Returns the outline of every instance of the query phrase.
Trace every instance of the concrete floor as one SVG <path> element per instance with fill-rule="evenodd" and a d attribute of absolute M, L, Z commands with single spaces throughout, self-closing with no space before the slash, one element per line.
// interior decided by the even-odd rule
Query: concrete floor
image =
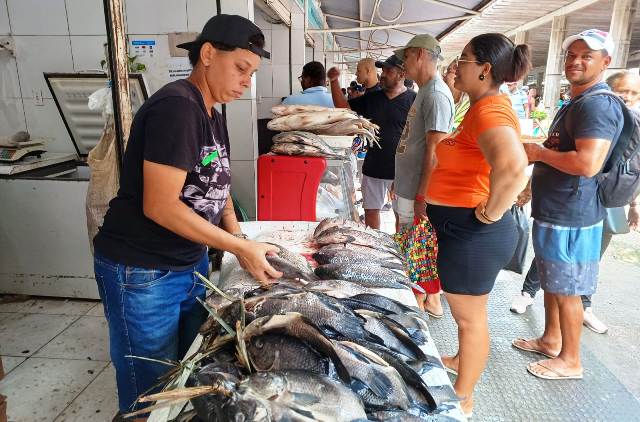
<path fill-rule="evenodd" d="M 532 335 L 541 332 L 544 316 L 541 296 L 525 315 L 516 315 L 507 310 L 511 297 L 520 290 L 522 276 L 506 272 L 501 273 L 491 299 L 490 321 L 492 336 L 492 356 L 479 387 L 483 402 L 477 405 L 474 420 L 501 421 L 543 421 L 604 420 L 589 411 L 603 399 L 607 405 L 620 404 L 632 409 L 640 409 L 640 361 L 638 340 L 640 336 L 640 305 L 637 299 L 640 288 L 640 232 L 615 237 L 603 260 L 598 294 L 594 296 L 594 311 L 610 328 L 606 335 L 598 335 L 585 329 L 583 333 L 583 353 L 592 367 L 586 366 L 586 371 L 607 379 L 610 389 L 600 386 L 592 392 L 605 391 L 604 397 L 588 397 L 589 403 L 574 399 L 563 401 L 558 399 L 577 385 L 568 383 L 553 384 L 553 389 L 541 388 L 542 383 L 525 373 L 524 364 L 512 365 L 516 359 L 531 360 L 531 356 L 523 356 L 510 348 L 508 341 L 511 335 Z M 76 421 L 109 422 L 117 410 L 114 372 L 109 360 L 107 328 L 100 303 L 93 301 L 36 298 L 22 303 L 0 304 L 0 350 L 7 375 L 0 383 L 0 394 L 7 396 L 9 421 L 19 422 L 50 421 Z M 442 320 L 431 324 L 431 332 L 440 350 L 449 354 L 455 350 L 455 327 L 447 313 Z M 383 214 L 384 228 L 389 231 L 393 230 L 393 213 L 387 212 Z M 546 407 L 547 413 L 527 404 L 531 401 L 554 403 Z M 579 385 L 588 395 L 590 386 L 587 376 Z M 634 417 L 616 420 L 640 420 L 640 410 Z"/>

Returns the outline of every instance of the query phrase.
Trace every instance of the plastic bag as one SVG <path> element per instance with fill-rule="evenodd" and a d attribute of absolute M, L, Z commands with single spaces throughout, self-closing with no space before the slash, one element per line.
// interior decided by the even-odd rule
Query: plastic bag
<path fill-rule="evenodd" d="M 510 211 L 511 212 L 516 223 L 516 227 L 518 232 L 518 239 L 513 257 L 510 261 L 504 268 L 506 270 L 512 271 L 523 275 L 526 255 L 529 238 L 529 224 L 527 215 L 523 208 L 516 205 L 513 205 Z"/>
<path fill-rule="evenodd" d="M 88 234 L 91 251 L 93 254 L 93 239 L 97 233 L 99 228 L 102 224 L 109 205 L 110 200 L 116 196 L 119 185 L 119 174 L 116 147 L 117 148 L 113 118 L 107 120 L 104 128 L 102 136 L 98 143 L 88 154 L 87 162 L 91 170 L 85 205 L 86 210 Z"/>
<path fill-rule="evenodd" d="M 318 189 L 316 200 L 316 219 L 319 221 L 325 218 L 332 218 L 338 216 L 345 206 L 344 202 L 342 201 L 335 195 L 321 185 Z"/>
<path fill-rule="evenodd" d="M 428 219 L 421 219 L 414 221 L 414 225 L 407 225 L 398 233 L 394 235 L 394 239 L 398 245 L 401 252 L 406 257 L 407 265 L 407 272 L 410 279 L 421 287 L 428 293 L 434 294 L 440 291 L 440 282 L 437 269 L 437 253 L 438 249 L 436 233 Z"/>
<path fill-rule="evenodd" d="M 113 114 L 113 110 L 111 89 L 109 87 L 105 87 L 98 90 L 92 93 L 88 98 L 88 106 L 90 110 L 102 110 L 103 116 L 107 117 Z"/>

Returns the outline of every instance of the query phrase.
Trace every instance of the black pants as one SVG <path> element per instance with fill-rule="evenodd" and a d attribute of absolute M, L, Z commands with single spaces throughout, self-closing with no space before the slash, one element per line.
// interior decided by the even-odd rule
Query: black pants
<path fill-rule="evenodd" d="M 533 298 L 540 289 L 541 285 L 537 267 L 535 259 L 534 259 L 526 275 L 523 285 L 522 292 L 528 294 Z M 603 232 L 600 257 L 602 258 L 612 238 L 612 234 Z M 583 308 L 591 307 L 591 296 L 586 296 L 581 296 Z"/>

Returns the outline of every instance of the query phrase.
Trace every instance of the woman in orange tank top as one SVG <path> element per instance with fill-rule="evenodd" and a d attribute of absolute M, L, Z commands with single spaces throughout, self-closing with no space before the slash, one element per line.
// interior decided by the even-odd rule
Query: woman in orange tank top
<path fill-rule="evenodd" d="M 462 400 L 461 405 L 466 415 L 471 414 L 473 407 L 473 390 L 486 364 L 489 348 L 489 338 L 486 303 L 498 273 L 511 259 L 515 247 L 517 234 L 514 220 L 507 211 L 526 184 L 525 170 L 527 158 L 520 141 L 520 126 L 508 96 L 499 94 L 499 86 L 506 81 L 519 81 L 530 69 L 530 57 L 527 45 L 516 46 L 502 34 L 483 34 L 472 39 L 457 60 L 455 87 L 469 95 L 470 107 L 459 127 L 436 146 L 437 164 L 430 178 L 426 194 L 427 214 L 437 233 L 439 246 L 438 269 L 443 289 L 458 328 L 459 351 L 454 357 L 443 357 L 444 364 L 458 374 L 454 387 Z"/>

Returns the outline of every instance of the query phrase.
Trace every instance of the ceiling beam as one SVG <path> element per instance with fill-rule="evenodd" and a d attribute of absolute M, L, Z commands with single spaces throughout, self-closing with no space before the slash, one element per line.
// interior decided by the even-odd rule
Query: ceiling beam
<path fill-rule="evenodd" d="M 405 46 L 384 46 L 386 47 L 375 48 L 359 49 L 337 50 L 333 50 L 325 51 L 325 53 L 341 53 L 345 54 L 354 53 L 364 52 L 379 51 L 393 50 L 402 48 Z"/>
<path fill-rule="evenodd" d="M 368 22 L 357 19 L 342 16 L 333 14 L 325 13 L 324 12 L 324 16 L 331 18 L 363 24 L 369 25 Z M 408 31 L 398 28 L 389 28 L 393 30 L 394 30 L 414 36 L 418 34 Z M 365 39 L 363 39 L 363 41 L 368 41 Z"/>
<path fill-rule="evenodd" d="M 553 21 L 554 17 L 566 15 L 574 12 L 596 3 L 601 0 L 577 0 L 541 17 L 505 32 L 506 37 L 514 36 L 518 32 L 524 32 Z"/>
<path fill-rule="evenodd" d="M 339 28 L 335 29 L 330 28 L 328 29 L 309 29 L 308 33 L 335 33 L 354 32 L 375 31 L 373 30 L 392 29 L 430 25 L 472 19 L 475 15 L 467 15 L 458 17 L 446 18 L 404 23 L 385 25 L 372 25 L 368 27 Z M 590 0 L 594 2 L 598 0 Z"/>
<path fill-rule="evenodd" d="M 423 0 L 423 1 L 440 5 L 442 6 L 451 8 L 457 10 L 462 11 L 469 14 L 478 15 L 482 13 L 480 12 L 460 6 L 444 2 L 445 1 L 437 0 Z"/>

